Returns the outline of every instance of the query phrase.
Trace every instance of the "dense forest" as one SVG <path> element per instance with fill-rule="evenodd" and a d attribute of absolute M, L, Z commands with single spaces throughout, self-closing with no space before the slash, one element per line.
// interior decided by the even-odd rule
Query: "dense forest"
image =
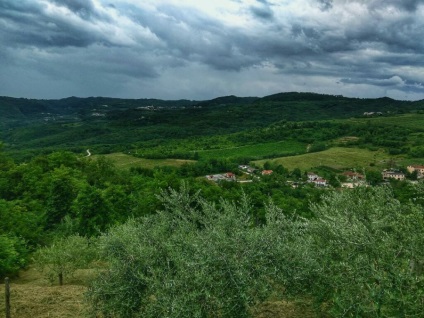
<path fill-rule="evenodd" d="M 86 298 L 89 317 L 251 317 L 264 302 L 274 299 L 306 303 L 318 317 L 420 317 L 424 311 L 424 257 L 422 248 L 424 233 L 424 189 L 418 175 L 406 172 L 406 164 L 424 163 L 424 102 L 404 102 L 387 99 L 364 100 L 314 94 L 287 93 L 258 98 L 223 97 L 208 101 L 124 100 L 105 98 L 50 100 L 0 99 L 2 138 L 0 156 L 0 277 L 19 275 L 20 270 L 35 266 L 54 284 L 65 284 L 76 269 L 96 268 L 98 273 L 89 285 Z M 370 155 L 359 164 L 353 158 L 346 164 L 323 165 L 320 159 L 304 168 L 284 166 L 279 160 L 323 153 L 331 149 L 349 149 Z M 347 179 L 346 172 L 363 174 L 367 181 L 353 189 L 345 189 L 340 186 Z M 382 180 L 381 169 L 397 169 L 405 173 L 407 180 Z M 328 186 L 320 188 L 307 180 L 311 170 L 327 180 Z M 207 176 L 229 172 L 236 180 L 211 181 Z M 115 155 L 119 152 L 132 160 L 131 166 L 121 167 Z M 246 173 L 242 165 L 256 172 Z M 262 174 L 263 168 L 271 174 Z"/>

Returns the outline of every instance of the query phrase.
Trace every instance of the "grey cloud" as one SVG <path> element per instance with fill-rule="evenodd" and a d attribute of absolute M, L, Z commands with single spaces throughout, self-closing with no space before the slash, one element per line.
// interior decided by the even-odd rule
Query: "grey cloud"
<path fill-rule="evenodd" d="M 368 2 L 368 6 L 372 9 L 377 9 L 383 7 L 387 7 L 387 5 L 392 5 L 398 8 L 399 9 L 405 10 L 411 12 L 416 11 L 419 6 L 424 4 L 424 0 L 374 0 Z"/>
<path fill-rule="evenodd" d="M 82 17 L 87 18 L 95 14 L 95 8 L 93 3 L 92 0 L 50 0 L 54 3 L 58 5 L 67 7 L 70 10 Z"/>
<path fill-rule="evenodd" d="M 249 7 L 250 12 L 254 17 L 264 21 L 272 21 L 274 18 L 274 13 L 272 7 L 273 5 L 266 0 L 256 0 L 257 4 Z"/>
<path fill-rule="evenodd" d="M 5 1 L 0 3 L 0 22 L 3 22 L 4 27 L 0 30 L 0 35 L 2 39 L 11 45 L 29 45 L 43 47 L 64 47 L 68 46 L 85 47 L 92 43 L 99 41 L 106 41 L 105 39 L 101 39 L 98 35 L 90 33 L 83 29 L 83 26 L 69 23 L 64 17 L 58 16 L 50 16 L 46 15 L 44 5 L 36 5 L 29 1 L 23 1 L 18 4 L 13 1 Z M 89 8 L 88 1 L 84 8 Z"/>
<path fill-rule="evenodd" d="M 250 9 L 251 13 L 256 17 L 263 20 L 271 20 L 274 18 L 274 14 L 271 8 L 267 6 L 252 6 Z"/>
<path fill-rule="evenodd" d="M 368 85 L 380 87 L 396 89 L 400 89 L 404 91 L 415 92 L 424 92 L 424 87 L 421 83 L 417 83 L 412 81 L 406 80 L 397 75 L 387 78 L 343 78 L 340 82 L 347 84 L 355 84 Z"/>
<path fill-rule="evenodd" d="M 344 83 L 365 84 L 371 84 L 371 85 L 387 87 L 392 86 L 403 86 L 406 84 L 404 80 L 401 77 L 397 76 L 393 76 L 389 78 L 376 79 L 374 78 L 362 79 L 358 80 L 360 79 L 345 78 L 340 81 Z"/>
<path fill-rule="evenodd" d="M 242 52 L 240 45 L 247 37 L 235 30 L 231 30 L 209 17 L 207 17 L 196 11 L 182 11 L 178 8 L 170 6 L 160 8 L 162 14 L 158 16 L 150 14 L 150 12 L 134 11 L 131 17 L 134 21 L 145 27 L 149 28 L 162 42 L 164 46 L 156 48 L 156 51 L 165 55 L 170 54 L 175 58 L 189 62 L 199 62 L 220 70 L 233 70 L 237 71 L 244 67 L 247 67 L 255 63 L 256 58 Z"/>
<path fill-rule="evenodd" d="M 420 75 L 405 74 L 398 70 L 404 65 L 424 67 L 424 22 L 414 10 L 424 1 L 387 1 L 401 10 L 401 14 L 387 15 L 381 0 L 353 0 L 373 8 L 366 13 L 339 23 L 336 27 L 327 17 L 349 1 L 317 0 L 308 3 L 327 12 L 317 12 L 313 17 L 300 19 L 294 14 L 279 20 L 281 7 L 266 0 L 257 0 L 252 6 L 246 5 L 239 11 L 248 15 L 254 28 L 227 25 L 224 21 L 193 8 L 168 5 L 138 6 L 126 3 L 104 4 L 103 10 L 97 10 L 102 2 L 61 0 L 47 0 L 56 5 L 69 8 L 68 16 L 48 13 L 42 1 L 34 0 L 0 0 L 0 43 L 8 50 L 0 50 L 0 66 L 7 60 L 36 69 L 46 77 L 59 79 L 63 77 L 70 82 L 78 81 L 79 76 L 89 83 L 112 81 L 114 76 L 122 82 L 144 79 L 153 81 L 177 70 L 201 68 L 219 74 L 241 74 L 256 72 L 269 72 L 276 76 L 331 78 L 350 86 L 360 84 L 382 88 L 387 87 L 424 93 L 424 88 L 417 83 Z M 122 45 L 109 31 L 117 29 L 117 37 L 128 36 L 129 40 Z M 152 42 L 139 36 L 139 29 L 152 33 Z M 193 81 L 206 77 L 205 73 L 193 75 Z M 120 26 L 119 18 L 126 19 Z M 233 0 L 242 6 L 244 2 Z M 70 22 L 69 14 L 73 14 Z"/>
<path fill-rule="evenodd" d="M 317 0 L 319 5 L 320 9 L 324 11 L 327 11 L 333 8 L 333 0 Z"/>

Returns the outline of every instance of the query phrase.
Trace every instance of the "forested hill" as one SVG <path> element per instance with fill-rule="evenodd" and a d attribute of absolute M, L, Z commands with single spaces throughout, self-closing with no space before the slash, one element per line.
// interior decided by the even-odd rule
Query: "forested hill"
<path fill-rule="evenodd" d="M 42 150 L 47 152 L 59 149 L 66 149 L 79 152 L 87 147 L 95 147 L 97 152 L 123 151 L 145 142 L 160 143 L 164 140 L 228 134 L 258 128 L 263 128 L 280 121 L 308 121 L 362 117 L 365 112 L 384 115 L 424 110 L 424 101 L 399 101 L 388 98 L 370 99 L 363 99 L 308 93 L 291 93 L 274 94 L 263 98 L 226 96 L 204 101 L 144 99 L 124 99 L 100 97 L 81 98 L 73 97 L 57 100 L 41 100 L 5 97 L 0 97 L 0 141 L 5 144 L 5 151 L 17 153 L 38 153 Z"/>
<path fill-rule="evenodd" d="M 277 116 L 279 120 L 283 119 L 292 120 L 306 120 L 340 118 L 344 118 L 361 115 L 365 112 L 405 112 L 424 108 L 424 101 L 399 101 L 388 98 L 369 99 L 349 98 L 341 96 L 326 95 L 311 93 L 292 93 L 282 93 L 266 96 L 262 98 L 254 97 L 248 97 L 226 96 L 204 101 L 182 100 L 136 99 L 125 99 L 101 97 L 94 97 L 84 98 L 72 97 L 56 100 L 43 100 L 20 98 L 0 97 L 0 117 L 2 122 L 13 120 L 18 121 L 22 120 L 26 121 L 54 116 L 75 116 L 82 117 L 92 112 L 97 112 L 103 114 L 114 114 L 114 119 L 121 113 L 125 118 L 126 112 L 137 109 L 141 110 L 150 106 L 160 109 L 168 109 L 206 108 L 207 112 L 220 111 L 224 106 L 226 112 L 233 112 L 242 111 L 252 116 L 261 116 L 257 113 L 262 113 L 268 116 Z"/>

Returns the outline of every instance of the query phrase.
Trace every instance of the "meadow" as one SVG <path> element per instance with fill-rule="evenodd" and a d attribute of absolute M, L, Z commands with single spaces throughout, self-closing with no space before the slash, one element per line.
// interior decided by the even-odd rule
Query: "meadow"
<path fill-rule="evenodd" d="M 385 151 L 371 151 L 367 149 L 338 147 L 334 147 L 324 151 L 304 154 L 296 156 L 285 157 L 268 160 L 262 160 L 254 161 L 255 164 L 261 166 L 267 161 L 274 163 L 283 165 L 287 169 L 292 170 L 296 168 L 303 170 L 310 170 L 315 167 L 326 166 L 336 169 L 351 169 L 353 168 L 359 170 L 367 169 L 371 167 L 380 168 L 385 168 L 393 156 L 388 155 Z"/>
<path fill-rule="evenodd" d="M 366 124 L 371 123 L 381 124 L 391 126 L 398 126 L 408 128 L 417 131 L 424 131 L 424 114 L 416 113 L 410 113 L 406 114 L 396 115 L 391 116 L 369 117 L 353 118 L 346 120 L 334 120 L 337 122 Z"/>
<path fill-rule="evenodd" d="M 82 318 L 86 317 L 87 307 L 84 299 L 84 295 L 87 291 L 90 280 L 94 277 L 95 272 L 91 269 L 79 269 L 63 286 L 53 285 L 43 278 L 42 274 L 31 267 L 26 270 L 22 270 L 17 278 L 11 278 L 10 292 L 11 290 L 11 316 L 14 318 Z M 254 318 L 311 318 L 316 317 L 312 309 L 311 304 L 306 301 L 300 301 L 292 302 L 277 300 L 271 300 L 263 303 L 253 310 L 254 314 Z M 5 285 L 0 283 L 0 299 L 4 300 Z M 0 303 L 0 313 L 5 313 L 5 304 L 3 300 Z"/>
<path fill-rule="evenodd" d="M 241 158 L 245 157 L 250 158 L 262 158 L 271 157 L 286 156 L 304 153 L 306 150 L 307 144 L 291 140 L 283 141 L 242 146 L 232 147 L 220 149 L 206 150 L 198 150 L 199 158 L 206 160 L 217 158 L 223 158 L 227 159 L 236 158 Z"/>
<path fill-rule="evenodd" d="M 136 168 L 138 167 L 152 169 L 156 167 L 168 166 L 175 167 L 179 167 L 185 164 L 194 162 L 193 160 L 175 159 L 147 159 L 135 157 L 128 154 L 120 153 L 113 153 L 111 154 L 101 155 L 102 156 L 112 161 L 116 167 L 116 168 L 121 169 L 125 169 Z M 92 155 L 93 159 L 99 158 L 100 155 Z"/>

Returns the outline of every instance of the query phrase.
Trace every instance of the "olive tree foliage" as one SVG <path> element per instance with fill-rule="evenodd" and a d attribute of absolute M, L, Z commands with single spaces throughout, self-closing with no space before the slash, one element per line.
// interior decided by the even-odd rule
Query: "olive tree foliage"
<path fill-rule="evenodd" d="M 422 317 L 424 310 L 424 278 L 423 274 L 424 248 L 424 209 L 420 206 L 412 204 L 401 204 L 394 199 L 390 188 L 383 187 L 361 188 L 340 193 L 332 193 L 325 196 L 321 203 L 314 204 L 311 208 L 316 217 L 308 222 L 309 256 L 316 260 L 317 274 L 311 285 L 312 290 L 318 301 L 326 303 L 334 317 Z"/>
<path fill-rule="evenodd" d="M 34 261 L 37 268 L 44 273 L 45 276 L 52 284 L 57 278 L 59 285 L 63 285 L 64 276 L 70 276 L 78 269 L 85 268 L 91 261 L 95 259 L 96 253 L 95 245 L 87 238 L 75 234 L 67 237 L 59 237 L 49 246 L 38 249 L 34 255 Z"/>
<path fill-rule="evenodd" d="M 107 317 L 250 317 L 252 306 L 266 299 L 273 293 L 280 294 L 287 291 L 287 285 L 295 293 L 297 286 L 303 286 L 310 275 L 306 266 L 301 267 L 303 272 L 299 276 L 299 270 L 305 250 L 302 246 L 295 246 L 299 241 L 295 239 L 304 231 L 301 222 L 286 219 L 282 211 L 271 203 L 267 205 L 267 224 L 256 228 L 250 217 L 252 213 L 248 198 L 244 196 L 236 203 L 221 201 L 219 205 L 211 203 L 200 197 L 199 193 L 192 194 L 183 183 L 179 190 L 169 189 L 161 193 L 159 197 L 164 208 L 156 214 L 130 221 L 125 224 L 114 228 L 100 238 L 100 250 L 109 268 L 102 272 L 89 289 L 88 297 L 93 317 L 100 315 Z"/>

